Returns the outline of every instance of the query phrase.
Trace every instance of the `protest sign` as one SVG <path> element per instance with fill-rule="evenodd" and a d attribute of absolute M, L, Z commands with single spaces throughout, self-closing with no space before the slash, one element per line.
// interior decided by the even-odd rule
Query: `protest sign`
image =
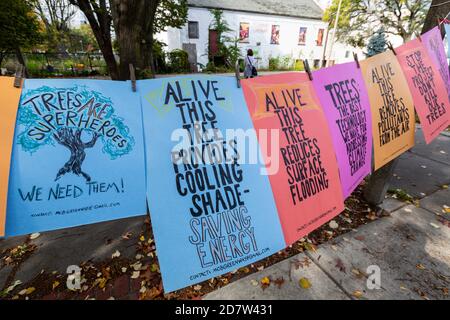
<path fill-rule="evenodd" d="M 374 154 L 374 170 L 378 169 L 414 146 L 414 133 L 415 127 L 414 106 L 411 94 L 399 63 L 392 51 L 387 51 L 369 58 L 360 62 L 361 69 L 369 97 L 372 115 L 372 127 Z"/>
<path fill-rule="evenodd" d="M 449 51 L 450 47 L 450 24 L 446 23 L 444 23 L 444 25 L 447 41 L 447 57 L 449 57 L 450 59 L 450 49 Z"/>
<path fill-rule="evenodd" d="M 320 107 L 312 85 L 305 74 L 295 73 L 282 74 L 243 80 L 241 83 L 254 126 L 258 130 L 274 130 L 279 132 L 279 143 L 276 152 L 279 158 L 280 166 L 276 172 L 271 171 L 269 177 L 276 202 L 286 241 L 289 245 L 296 241 L 340 213 L 344 209 L 342 193 L 337 165 L 332 142 L 326 119 Z"/>
<path fill-rule="evenodd" d="M 286 247 L 272 192 L 263 165 L 248 163 L 242 147 L 245 141 L 236 137 L 237 131 L 253 134 L 256 145 L 254 151 L 259 155 L 259 147 L 241 90 L 237 88 L 235 79 L 230 77 L 210 76 L 182 76 L 162 79 L 138 81 L 138 87 L 141 94 L 146 145 L 147 179 L 147 196 L 165 292 L 169 292 L 228 272 L 266 257 Z"/>
<path fill-rule="evenodd" d="M 450 108 L 447 91 L 443 80 L 438 69 L 429 56 L 425 48 L 417 38 L 404 44 L 400 47 L 396 49 L 398 59 L 404 73 L 414 101 L 415 108 L 420 120 L 426 143 L 429 143 L 450 125 Z"/>
<path fill-rule="evenodd" d="M 430 57 L 433 61 L 436 66 L 439 70 L 440 75 L 444 82 L 450 101 L 450 75 L 448 62 L 443 43 L 443 40 L 441 36 L 440 28 L 438 26 L 425 33 L 421 36 L 422 42 L 426 49 Z"/>
<path fill-rule="evenodd" d="M 125 82 L 96 80 L 49 80 L 32 79 L 25 80 L 18 111 L 13 150 L 10 182 L 9 187 L 6 233 L 9 236 L 56 229 L 146 214 L 143 140 L 141 114 L 139 95 L 132 92 L 130 87 Z"/>
<path fill-rule="evenodd" d="M 372 141 L 371 114 L 369 100 L 361 72 L 354 61 L 319 70 L 313 73 L 313 84 L 328 122 L 338 163 L 344 198 L 348 197 L 358 185 L 371 171 Z"/>
<path fill-rule="evenodd" d="M 17 110 L 20 97 L 21 89 L 14 87 L 14 77 L 0 77 L 0 88 L 1 92 L 0 97 L 0 152 L 1 155 L 0 160 L 0 237 L 4 236 L 7 205 L 8 184 L 9 180 L 11 153 L 14 136 L 14 129 L 15 127 Z"/>

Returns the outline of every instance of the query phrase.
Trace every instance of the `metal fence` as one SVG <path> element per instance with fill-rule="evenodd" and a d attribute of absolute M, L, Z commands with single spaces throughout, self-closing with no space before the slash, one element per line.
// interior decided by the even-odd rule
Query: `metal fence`
<path fill-rule="evenodd" d="M 104 76 L 108 74 L 105 61 L 101 53 L 23 53 L 26 64 L 26 67 L 30 77 L 62 77 L 85 76 Z M 6 53 L 1 61 L 0 67 L 3 74 L 11 74 L 15 72 L 18 63 L 16 55 L 12 53 Z"/>

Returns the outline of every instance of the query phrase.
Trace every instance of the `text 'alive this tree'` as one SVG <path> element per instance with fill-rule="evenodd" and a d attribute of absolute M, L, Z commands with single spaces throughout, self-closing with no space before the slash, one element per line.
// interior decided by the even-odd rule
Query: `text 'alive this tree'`
<path fill-rule="evenodd" d="M 70 157 L 61 168 L 57 169 L 55 180 L 59 179 L 66 174 L 71 173 L 84 178 L 88 183 L 92 177 L 81 168 L 86 157 L 86 150 L 94 147 L 98 141 L 103 142 L 101 152 L 106 155 L 112 160 L 129 153 L 134 147 L 134 139 L 130 134 L 129 129 L 125 124 L 123 119 L 116 114 L 111 99 L 98 92 L 89 90 L 86 86 L 77 86 L 70 88 L 52 88 L 45 86 L 27 92 L 22 97 L 19 109 L 17 122 L 19 133 L 16 139 L 22 150 L 32 154 L 47 146 L 61 145 L 70 151 Z"/>

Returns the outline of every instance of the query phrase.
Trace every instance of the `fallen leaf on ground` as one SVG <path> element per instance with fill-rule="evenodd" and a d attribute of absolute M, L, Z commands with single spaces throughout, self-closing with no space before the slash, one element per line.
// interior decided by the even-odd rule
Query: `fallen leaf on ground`
<path fill-rule="evenodd" d="M 426 268 L 424 265 L 419 263 L 419 264 L 416 265 L 416 268 L 420 270 L 425 270 Z"/>
<path fill-rule="evenodd" d="M 360 298 L 364 295 L 363 294 L 361 291 L 357 290 L 355 290 L 352 294 L 354 297 L 359 299 Z"/>
<path fill-rule="evenodd" d="M 133 279 L 137 279 L 139 277 L 140 273 L 140 271 L 133 271 L 131 278 Z"/>
<path fill-rule="evenodd" d="M 127 232 L 126 234 L 122 235 L 122 239 L 127 240 L 131 238 L 132 234 L 131 232 Z"/>
<path fill-rule="evenodd" d="M 264 285 L 270 285 L 270 279 L 269 277 L 265 277 L 261 279 L 261 284 Z"/>
<path fill-rule="evenodd" d="M 35 287 L 29 287 L 29 288 L 21 290 L 19 293 L 19 295 L 28 295 L 34 292 L 35 291 Z"/>
<path fill-rule="evenodd" d="M 154 265 L 153 263 L 150 267 L 151 272 L 159 272 L 159 267 L 158 265 L 154 263 Z"/>
<path fill-rule="evenodd" d="M 312 286 L 309 280 L 308 279 L 303 277 L 299 279 L 299 284 L 302 288 L 307 289 L 308 289 Z"/>
<path fill-rule="evenodd" d="M 329 227 L 332 229 L 336 229 L 340 226 L 338 224 L 335 220 L 331 220 L 329 223 Z"/>
<path fill-rule="evenodd" d="M 340 258 L 338 258 L 336 259 L 336 263 L 335 267 L 337 267 L 341 272 L 346 273 L 346 268 L 343 262 Z"/>
<path fill-rule="evenodd" d="M 30 235 L 30 240 L 33 240 L 39 237 L 40 235 L 40 233 L 34 233 Z"/>
<path fill-rule="evenodd" d="M 307 250 L 309 251 L 316 252 L 316 247 L 312 244 L 308 242 L 304 242 L 303 244 L 302 242 L 303 247 Z"/>
<path fill-rule="evenodd" d="M 430 225 L 435 228 L 438 229 L 440 228 L 440 226 L 434 223 L 430 222 Z"/>
<path fill-rule="evenodd" d="M 258 286 L 258 281 L 257 281 L 253 279 L 250 281 L 253 286 Z"/>
<path fill-rule="evenodd" d="M 52 285 L 52 290 L 53 290 L 57 287 L 59 286 L 60 282 L 58 281 L 54 281 Z"/>
<path fill-rule="evenodd" d="M 202 286 L 200 285 L 196 285 L 192 288 L 196 291 L 200 291 L 202 288 Z"/>
<path fill-rule="evenodd" d="M 12 285 L 8 287 L 5 291 L 6 294 L 14 290 L 15 287 L 23 283 L 19 280 L 16 280 Z"/>
<path fill-rule="evenodd" d="M 279 290 L 280 289 L 282 285 L 283 285 L 285 281 L 283 277 L 281 277 L 277 278 L 275 281 L 274 279 L 274 284 L 278 286 Z"/>
<path fill-rule="evenodd" d="M 117 249 L 112 255 L 112 259 L 120 257 L 120 253 Z"/>

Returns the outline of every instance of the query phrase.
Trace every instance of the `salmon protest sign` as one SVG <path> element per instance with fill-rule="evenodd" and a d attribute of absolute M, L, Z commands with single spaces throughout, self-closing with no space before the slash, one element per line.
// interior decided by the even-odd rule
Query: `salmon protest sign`
<path fill-rule="evenodd" d="M 414 135 L 415 125 L 413 100 L 404 75 L 395 54 L 391 51 L 387 51 L 374 56 L 360 62 L 361 69 L 369 97 L 372 115 L 372 126 L 374 161 L 374 170 L 378 169 L 414 146 Z"/>
<path fill-rule="evenodd" d="M 236 80 L 230 77 L 210 76 L 182 76 L 162 79 L 137 81 L 141 95 L 147 159 L 147 196 L 164 288 L 168 292 L 226 273 L 266 257 L 286 247 L 272 192 L 263 166 L 246 160 L 244 139 L 238 139 L 238 132 L 255 136 L 254 154 L 259 155 L 259 147 L 241 90 L 236 87 Z"/>
<path fill-rule="evenodd" d="M 447 92 L 449 96 L 449 102 L 450 100 L 450 75 L 448 62 L 443 42 L 441 35 L 440 29 L 437 25 L 436 27 L 425 33 L 421 36 L 422 42 L 426 49 L 430 57 L 433 61 L 436 66 L 439 70 L 439 73 L 445 84 Z"/>
<path fill-rule="evenodd" d="M 1 92 L 0 97 L 0 152 L 1 155 L 0 160 L 0 237 L 5 235 L 5 227 L 7 204 L 7 199 L 12 147 L 14 135 L 14 131 L 16 120 L 16 115 L 21 92 L 21 89 L 14 87 L 14 77 L 0 77 L 0 88 Z"/>
<path fill-rule="evenodd" d="M 283 74 L 243 80 L 242 85 L 244 93 L 254 126 L 258 130 L 274 130 L 279 132 L 279 146 L 276 152 L 279 158 L 280 168 L 276 172 L 272 172 L 269 176 L 285 237 L 287 243 L 291 244 L 334 217 L 344 209 L 342 193 L 337 165 L 332 142 L 326 119 L 320 107 L 312 85 L 305 74 L 295 73 Z"/>
<path fill-rule="evenodd" d="M 419 39 L 415 39 L 404 44 L 400 47 L 396 49 L 399 62 L 402 68 L 414 100 L 415 108 L 420 120 L 426 143 L 429 143 L 450 125 L 450 105 L 445 84 L 439 71 Z"/>
<path fill-rule="evenodd" d="M 146 210 L 143 143 L 141 113 L 139 97 L 123 82 L 96 80 L 52 80 L 26 79 L 24 85 L 18 111 L 13 150 L 10 182 L 9 186 L 6 234 L 10 236 L 56 229 L 145 214 Z"/>
<path fill-rule="evenodd" d="M 313 73 L 313 84 L 328 122 L 339 167 L 340 176 L 344 197 L 347 198 L 359 184 L 371 171 L 372 143 L 371 113 L 369 100 L 363 79 L 360 70 L 355 62 L 351 62 L 319 70 Z"/>

